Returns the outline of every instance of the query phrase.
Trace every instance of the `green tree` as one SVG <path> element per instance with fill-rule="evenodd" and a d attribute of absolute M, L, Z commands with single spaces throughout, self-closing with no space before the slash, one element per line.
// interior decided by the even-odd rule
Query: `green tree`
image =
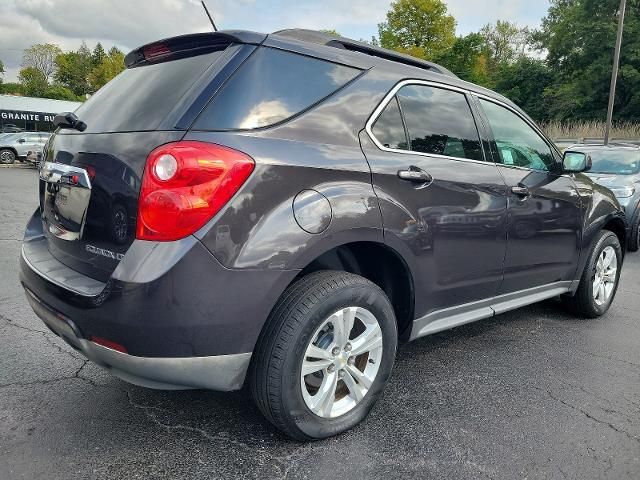
<path fill-rule="evenodd" d="M 528 28 L 520 28 L 514 23 L 499 20 L 494 24 L 487 24 L 481 29 L 480 33 L 484 39 L 484 44 L 489 62 L 492 68 L 497 69 L 499 66 L 514 62 L 519 57 L 524 56 L 526 47 L 529 41 L 530 34 Z"/>
<path fill-rule="evenodd" d="M 50 80 L 54 73 L 56 68 L 56 57 L 63 52 L 58 45 L 46 43 L 48 44 L 35 44 L 24 50 L 22 62 L 22 68 L 34 68 L 41 72 L 47 82 Z"/>
<path fill-rule="evenodd" d="M 555 119 L 590 120 L 604 120 L 606 113 L 620 0 L 552 0 L 548 14 L 543 20 L 541 30 L 533 34 L 537 47 L 547 52 L 547 64 L 556 73 L 554 83 L 545 90 L 545 97 Z M 640 121 L 640 34 L 640 0 L 628 0 L 621 54 L 621 62 L 614 114 L 615 120 Z"/>
<path fill-rule="evenodd" d="M 53 99 L 73 101 L 78 101 L 79 99 L 71 90 L 61 85 L 57 84 L 48 87 L 42 94 L 42 98 L 48 98 Z"/>
<path fill-rule="evenodd" d="M 3 79 L 4 78 L 2 78 L 5 72 L 4 67 L 4 65 L 2 61 L 0 59 L 0 84 L 2 83 Z"/>
<path fill-rule="evenodd" d="M 55 60 L 57 68 L 54 78 L 57 82 L 70 90 L 77 96 L 83 96 L 93 91 L 89 79 L 89 75 L 93 67 L 92 62 L 92 53 L 84 42 L 83 42 L 78 50 L 59 54 Z"/>
<path fill-rule="evenodd" d="M 124 59 L 125 57 L 124 53 L 115 47 L 112 47 L 109 51 L 100 64 L 92 69 L 88 77 L 91 87 L 93 93 L 103 86 L 118 74 L 125 69 Z"/>
<path fill-rule="evenodd" d="M 23 93 L 28 96 L 39 97 L 45 92 L 48 87 L 47 79 L 41 70 L 35 67 L 25 67 L 20 70 L 18 78 L 19 81 L 22 86 Z"/>
<path fill-rule="evenodd" d="M 95 47 L 92 53 L 92 59 L 91 57 L 93 67 L 100 65 L 106 56 L 106 54 L 103 47 L 100 42 L 98 42 Z"/>
<path fill-rule="evenodd" d="M 455 29 L 456 23 L 454 17 L 449 14 L 445 3 L 440 0 L 397 0 L 391 3 L 391 9 L 387 12 L 386 21 L 378 25 L 380 46 L 412 55 L 420 58 L 432 60 L 443 54 L 452 47 L 455 42 Z"/>
<path fill-rule="evenodd" d="M 0 94 L 1 94 L 24 95 L 24 91 L 23 87 L 20 83 L 14 82 L 7 82 L 5 83 L 0 83 Z"/>
<path fill-rule="evenodd" d="M 494 89 L 507 97 L 524 109 L 531 117 L 540 122 L 544 122 L 550 120 L 550 111 L 545 100 L 545 89 L 553 82 L 553 73 L 543 60 L 522 56 L 513 63 L 503 65 L 495 79 Z"/>
<path fill-rule="evenodd" d="M 466 36 L 457 38 L 451 48 L 434 60 L 444 66 L 464 80 L 481 85 L 486 85 L 490 82 L 487 67 L 487 60 L 484 47 L 485 43 L 484 37 L 478 33 L 472 33 Z"/>

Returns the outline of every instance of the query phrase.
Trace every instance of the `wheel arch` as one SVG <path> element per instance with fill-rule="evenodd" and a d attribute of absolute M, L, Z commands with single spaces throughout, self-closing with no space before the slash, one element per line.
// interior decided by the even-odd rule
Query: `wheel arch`
<path fill-rule="evenodd" d="M 13 147 L 6 146 L 4 147 L 0 147 L 0 151 L 4 150 L 8 150 L 12 152 L 15 156 L 17 160 L 19 156 L 16 149 Z"/>
<path fill-rule="evenodd" d="M 602 230 L 606 230 L 610 231 L 615 234 L 618 238 L 621 246 L 623 255 L 624 255 L 627 247 L 627 226 L 624 220 L 619 217 L 615 216 L 606 221 L 602 227 Z"/>
<path fill-rule="evenodd" d="M 369 240 L 367 241 L 353 241 L 334 246 L 322 252 L 306 263 L 291 283 L 311 273 L 322 270 L 338 270 L 356 274 L 368 279 L 381 288 L 388 297 L 394 309 L 398 326 L 399 337 L 403 340 L 408 340 L 413 321 L 415 301 L 415 291 L 413 275 L 405 260 L 397 251 L 383 243 Z"/>

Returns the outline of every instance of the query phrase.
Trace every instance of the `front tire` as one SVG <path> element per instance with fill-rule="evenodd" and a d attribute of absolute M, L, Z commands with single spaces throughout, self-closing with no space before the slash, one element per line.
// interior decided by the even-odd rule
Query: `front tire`
<path fill-rule="evenodd" d="M 612 231 L 601 231 L 596 238 L 595 244 L 588 259 L 577 290 L 573 297 L 564 297 L 563 301 L 572 312 L 580 316 L 588 318 L 597 318 L 607 312 L 615 296 L 618 287 L 622 264 L 623 254 L 619 239 Z"/>
<path fill-rule="evenodd" d="M 15 154 L 12 150 L 8 149 L 1 149 L 0 152 L 0 164 L 12 164 L 14 163 L 16 159 L 16 155 Z"/>
<path fill-rule="evenodd" d="M 307 275 L 293 284 L 284 292 L 267 321 L 252 360 L 249 380 L 253 397 L 258 407 L 268 420 L 290 437 L 302 441 L 326 438 L 343 432 L 355 426 L 365 418 L 380 396 L 391 373 L 397 346 L 397 327 L 393 309 L 386 295 L 379 287 L 363 277 L 345 272 L 323 271 Z"/>

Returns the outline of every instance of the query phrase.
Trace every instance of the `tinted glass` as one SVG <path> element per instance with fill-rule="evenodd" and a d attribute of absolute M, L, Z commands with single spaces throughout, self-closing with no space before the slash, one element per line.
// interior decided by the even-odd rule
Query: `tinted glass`
<path fill-rule="evenodd" d="M 546 171 L 553 170 L 556 162 L 551 149 L 539 134 L 526 122 L 519 116 L 507 109 L 494 103 L 480 99 L 480 101 L 486 114 L 496 142 L 500 164 L 529 168 L 535 170 Z"/>
<path fill-rule="evenodd" d="M 377 140 L 384 146 L 388 148 L 400 149 L 404 150 L 408 149 L 407 140 L 399 108 L 396 97 L 394 97 L 388 104 L 373 125 L 372 131 Z"/>
<path fill-rule="evenodd" d="M 223 52 L 219 51 L 212 53 L 129 69 L 122 72 L 78 108 L 75 113 L 83 121 L 87 124 L 87 133 L 129 131 L 155 130 L 168 115 L 191 86 L 202 74 Z"/>
<path fill-rule="evenodd" d="M 421 152 L 477 160 L 483 160 L 482 152 L 478 132 L 470 108 L 464 95 L 460 93 L 423 85 L 410 85 L 401 88 L 397 94 L 409 133 L 411 150 Z"/>
<path fill-rule="evenodd" d="M 271 48 L 262 47 L 256 51 L 212 100 L 196 122 L 194 128 L 204 130 L 233 129 L 250 129 L 272 125 L 299 113 L 332 93 L 359 74 L 359 70 L 325 61 Z"/>
<path fill-rule="evenodd" d="M 615 174 L 622 175 L 630 175 L 640 173 L 640 151 L 602 150 L 586 152 L 591 156 L 592 164 L 591 173 Z"/>

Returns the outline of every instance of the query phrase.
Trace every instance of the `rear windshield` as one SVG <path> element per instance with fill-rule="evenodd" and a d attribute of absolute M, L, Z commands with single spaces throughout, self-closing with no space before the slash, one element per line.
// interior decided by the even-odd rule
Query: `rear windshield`
<path fill-rule="evenodd" d="M 327 61 L 267 47 L 260 47 L 240 68 L 222 88 L 209 104 L 194 124 L 195 129 L 204 130 L 250 129 L 269 126 L 287 119 L 305 110 L 336 91 L 358 75 L 360 70 Z"/>
<path fill-rule="evenodd" d="M 608 151 L 594 151 L 588 152 L 592 159 L 592 167 L 590 171 L 592 173 L 626 175 L 630 175 L 640 173 L 640 151 L 619 151 L 612 150 Z"/>
<path fill-rule="evenodd" d="M 222 50 L 202 55 L 128 69 L 122 72 L 77 109 L 75 113 L 87 126 L 86 133 L 156 130 L 174 108 L 182 97 L 210 65 L 222 55 Z"/>

